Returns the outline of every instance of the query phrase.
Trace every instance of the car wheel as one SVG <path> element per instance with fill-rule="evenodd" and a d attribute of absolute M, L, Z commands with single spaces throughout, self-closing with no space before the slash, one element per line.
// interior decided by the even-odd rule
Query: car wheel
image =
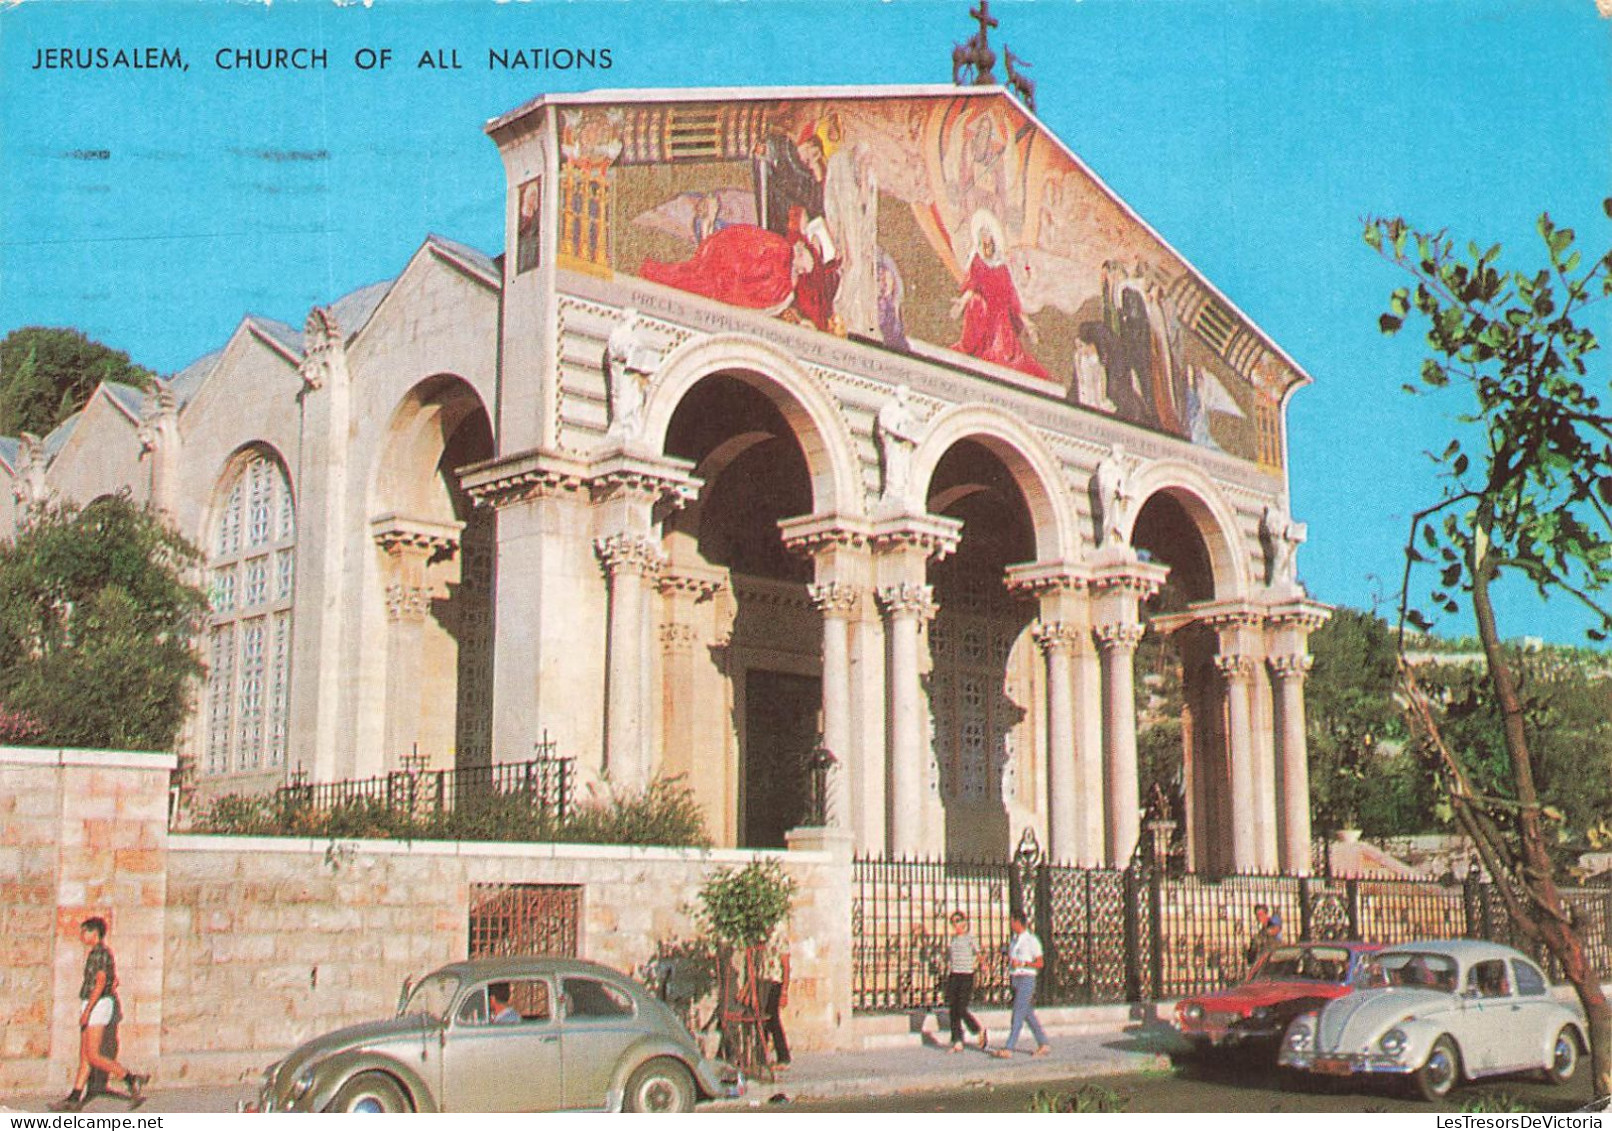
<path fill-rule="evenodd" d="M 1551 1083 L 1561 1085 L 1569 1083 L 1575 1075 L 1579 1059 L 1579 1048 L 1576 1035 L 1571 1026 L 1564 1026 L 1556 1036 L 1552 1049 L 1552 1057 L 1547 1073 Z"/>
<path fill-rule="evenodd" d="M 624 1099 L 625 1110 L 632 1112 L 667 1113 L 685 1113 L 691 1111 L 695 1102 L 694 1082 L 688 1070 L 676 1060 L 662 1057 L 651 1060 L 638 1067 L 629 1078 Z"/>
<path fill-rule="evenodd" d="M 1416 1090 L 1424 1100 L 1435 1102 L 1446 1097 L 1458 1080 L 1460 1068 L 1459 1054 L 1452 1040 L 1447 1036 L 1440 1036 L 1434 1043 L 1424 1064 L 1414 1073 L 1413 1080 Z"/>
<path fill-rule="evenodd" d="M 411 1108 L 402 1090 L 391 1077 L 379 1072 L 366 1072 L 352 1078 L 343 1085 L 326 1110 L 330 1112 L 349 1113 L 398 1113 L 409 1112 Z"/>

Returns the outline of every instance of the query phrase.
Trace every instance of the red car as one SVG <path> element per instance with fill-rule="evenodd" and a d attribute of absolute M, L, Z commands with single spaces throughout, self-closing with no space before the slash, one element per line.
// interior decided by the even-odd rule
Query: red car
<path fill-rule="evenodd" d="M 1218 992 L 1182 999 L 1176 1006 L 1176 1028 L 1197 1055 L 1211 1050 L 1240 1048 L 1269 1051 L 1273 1057 L 1281 1038 L 1293 1018 L 1353 991 L 1368 956 L 1381 949 L 1380 944 L 1352 942 L 1308 942 L 1278 945 L 1262 955 L 1244 983 Z"/>

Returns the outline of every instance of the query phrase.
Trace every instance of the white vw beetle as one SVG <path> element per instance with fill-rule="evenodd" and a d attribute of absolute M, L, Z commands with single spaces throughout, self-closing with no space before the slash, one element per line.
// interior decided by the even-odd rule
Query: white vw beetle
<path fill-rule="evenodd" d="M 1285 1036 L 1277 1061 L 1283 1066 L 1329 1076 L 1380 1075 L 1410 1079 L 1424 1099 L 1439 1100 L 1460 1080 L 1527 1071 L 1542 1071 L 1555 1083 L 1565 1083 L 1573 1077 L 1581 1052 L 1587 1048 L 1582 1012 L 1555 999 L 1539 966 L 1514 949 L 1487 941 L 1444 940 L 1403 944 L 1371 956 L 1361 989 L 1293 1020 Z"/>

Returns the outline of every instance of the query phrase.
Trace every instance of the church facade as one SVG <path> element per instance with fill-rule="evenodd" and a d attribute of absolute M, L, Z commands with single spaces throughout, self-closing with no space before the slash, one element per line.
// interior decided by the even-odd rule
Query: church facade
<path fill-rule="evenodd" d="M 506 167 L 505 247 L 493 255 L 430 236 L 398 276 L 308 312 L 303 329 L 248 317 L 223 347 L 145 393 L 108 384 L 52 436 L 0 439 L 7 526 L 38 501 L 130 491 L 164 510 L 203 548 L 214 610 L 203 647 L 209 671 L 182 745 L 200 795 L 430 768 L 526 761 L 546 734 L 598 792 L 678 777 L 694 791 L 718 844 L 770 847 L 808 817 L 809 763 L 829 755 L 827 815 L 864 853 L 1000 858 L 1031 828 L 1053 859 L 1092 865 L 1128 860 L 1142 822 L 1136 651 L 1166 637 L 1183 678 L 1182 762 L 1171 783 L 1192 867 L 1308 872 L 1310 843 L 1303 693 L 1308 636 L 1326 617 L 1295 577 L 1303 530 L 1288 505 L 1286 405 L 1306 375 L 1006 91 L 950 87 L 649 91 L 544 96 L 487 124 Z"/>

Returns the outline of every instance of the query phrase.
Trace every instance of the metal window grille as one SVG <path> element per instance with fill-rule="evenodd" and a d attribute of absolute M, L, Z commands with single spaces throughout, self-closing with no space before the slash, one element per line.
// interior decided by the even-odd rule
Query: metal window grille
<path fill-rule="evenodd" d="M 470 892 L 469 931 L 469 957 L 518 956 L 577 957 L 583 888 L 579 885 L 510 884 L 472 884 Z"/>

